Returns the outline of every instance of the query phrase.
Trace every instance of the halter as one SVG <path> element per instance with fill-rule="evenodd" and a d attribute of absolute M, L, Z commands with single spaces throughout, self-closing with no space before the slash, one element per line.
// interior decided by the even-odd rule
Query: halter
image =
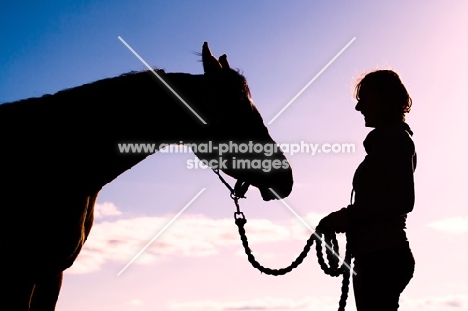
<path fill-rule="evenodd" d="M 319 264 L 324 273 L 336 277 L 342 274 L 343 276 L 340 301 L 338 311 L 344 311 L 349 290 L 350 276 L 350 270 L 345 267 L 345 262 L 349 265 L 352 256 L 349 248 L 347 246 L 345 258 L 343 263 L 340 267 L 338 258 L 334 254 L 339 254 L 339 248 L 335 233 L 325 234 L 317 231 L 312 234 L 308 240 L 303 250 L 295 260 L 287 267 L 279 269 L 274 269 L 263 267 L 255 258 L 249 246 L 244 226 L 247 221 L 244 215 L 240 210 L 239 201 L 240 198 L 246 198 L 244 195 L 247 190 L 248 185 L 239 180 L 237 181 L 234 189 L 229 185 L 221 175 L 218 168 L 215 169 L 211 168 L 230 192 L 230 198 L 234 201 L 236 208 L 234 215 L 235 223 L 238 227 L 240 238 L 246 254 L 251 265 L 262 273 L 275 276 L 287 274 L 303 262 L 315 240 L 316 240 L 316 252 Z M 333 251 L 326 247 L 326 252 L 328 264 L 324 262 L 322 247 L 323 242 L 332 246 Z"/>

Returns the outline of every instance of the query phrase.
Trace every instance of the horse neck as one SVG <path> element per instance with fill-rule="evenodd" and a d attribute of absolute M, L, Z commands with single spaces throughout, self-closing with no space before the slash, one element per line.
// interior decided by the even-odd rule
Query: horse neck
<path fill-rule="evenodd" d="M 173 94 L 150 72 L 140 72 L 102 80 L 58 92 L 53 95 L 27 99 L 12 103 L 7 103 L 0 106 L 0 116 L 1 142 L 11 150 L 0 158 L 6 162 L 19 163 L 23 171 L 37 171 L 36 176 L 49 176 L 51 180 L 60 180 L 62 184 L 70 188 L 80 187 L 87 191 L 97 191 L 106 184 L 147 157 L 148 153 L 124 155 L 119 152 L 118 143 L 153 143 L 153 144 L 186 142 L 206 136 L 207 127 Z M 193 109 L 203 117 L 204 113 L 204 79 L 202 75 L 192 75 L 180 73 L 160 74 L 167 82 Z M 11 165 L 11 176 L 23 176 L 16 173 L 17 166 Z M 30 161 L 31 150 L 39 150 L 39 154 L 34 154 L 35 161 Z M 17 132 L 18 127 L 23 131 Z"/>
<path fill-rule="evenodd" d="M 117 90 L 115 92 L 107 91 L 105 97 L 100 97 L 99 102 L 104 104 L 94 107 L 94 111 L 99 115 L 102 123 L 98 131 L 108 133 L 106 146 L 102 146 L 100 139 L 94 140 L 96 148 L 100 149 L 104 156 L 100 158 L 91 158 L 92 166 L 99 174 L 100 186 L 104 185 L 147 157 L 148 153 L 128 155 L 118 154 L 118 144 L 151 144 L 158 148 L 160 144 L 165 144 L 196 141 L 206 135 L 208 127 L 194 114 L 151 72 L 144 72 L 125 76 L 101 88 Z M 203 117 L 206 113 L 204 106 L 204 79 L 202 75 L 192 75 L 181 73 L 172 73 L 164 74 L 158 73 L 176 93 L 198 114 Z M 95 117 L 94 123 L 100 122 Z"/>
<path fill-rule="evenodd" d="M 132 133 L 137 140 L 148 139 L 154 142 L 175 143 L 192 140 L 202 136 L 207 127 L 197 116 L 198 115 L 206 115 L 204 105 L 204 80 L 202 75 L 193 75 L 181 73 L 170 73 L 166 74 L 158 72 L 159 76 L 167 83 L 177 96 L 151 72 L 145 72 L 134 75 L 133 83 L 128 83 L 125 93 L 126 102 L 131 103 L 130 109 L 125 109 L 125 102 L 120 117 L 125 121 L 126 135 Z M 187 105 L 195 111 L 196 115 L 190 110 Z"/>

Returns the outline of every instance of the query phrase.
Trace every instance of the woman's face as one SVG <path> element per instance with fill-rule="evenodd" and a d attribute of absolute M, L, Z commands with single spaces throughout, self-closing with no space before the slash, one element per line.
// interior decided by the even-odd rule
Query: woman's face
<path fill-rule="evenodd" d="M 383 105 L 380 99 L 378 94 L 369 86 L 361 85 L 358 95 L 359 100 L 356 105 L 355 109 L 363 114 L 365 122 L 365 127 L 377 127 L 384 124 L 385 119 L 385 115 L 383 109 Z"/>

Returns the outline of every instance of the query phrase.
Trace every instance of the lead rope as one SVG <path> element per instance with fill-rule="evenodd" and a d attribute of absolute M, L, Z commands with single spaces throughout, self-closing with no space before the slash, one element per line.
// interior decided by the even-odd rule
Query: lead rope
<path fill-rule="evenodd" d="M 324 273 L 334 277 L 336 277 L 342 274 L 343 277 L 338 311 L 344 311 L 349 291 L 350 275 L 350 270 L 346 268 L 344 263 L 339 267 L 339 259 L 333 254 L 339 254 L 339 248 L 335 233 L 326 234 L 316 231 L 309 237 L 303 250 L 295 260 L 287 268 L 273 269 L 267 268 L 261 265 L 255 258 L 248 244 L 246 233 L 244 227 L 247 221 L 244 215 L 240 210 L 238 200 L 245 196 L 237 196 L 235 191 L 224 179 L 220 174 L 218 168 L 213 170 L 230 191 L 230 195 L 236 206 L 236 211 L 234 214 L 235 223 L 238 227 L 239 234 L 246 254 L 251 265 L 263 273 L 276 276 L 281 275 L 285 275 L 301 264 L 306 257 L 316 239 L 316 252 L 319 264 Z M 350 266 L 352 254 L 347 246 L 344 261 Z M 330 245 L 332 249 L 326 248 L 326 253 L 328 264 L 324 261 L 322 246 L 323 243 Z"/>

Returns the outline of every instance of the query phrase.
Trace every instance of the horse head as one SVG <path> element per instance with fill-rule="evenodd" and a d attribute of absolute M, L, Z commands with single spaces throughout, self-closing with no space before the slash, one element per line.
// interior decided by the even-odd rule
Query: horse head
<path fill-rule="evenodd" d="M 253 103 L 248 85 L 244 76 L 231 68 L 225 54 L 216 59 L 205 42 L 202 49 L 202 57 L 206 89 L 204 114 L 207 119 L 208 127 L 204 137 L 209 139 L 213 147 L 211 151 L 205 152 L 194 150 L 195 154 L 203 161 L 214 169 L 219 169 L 231 177 L 237 179 L 236 188 L 245 191 L 249 184 L 258 188 L 265 201 L 278 198 L 275 193 L 281 198 L 288 196 L 292 189 L 293 181 L 292 170 L 284 154 L 270 135 L 259 112 Z"/>

